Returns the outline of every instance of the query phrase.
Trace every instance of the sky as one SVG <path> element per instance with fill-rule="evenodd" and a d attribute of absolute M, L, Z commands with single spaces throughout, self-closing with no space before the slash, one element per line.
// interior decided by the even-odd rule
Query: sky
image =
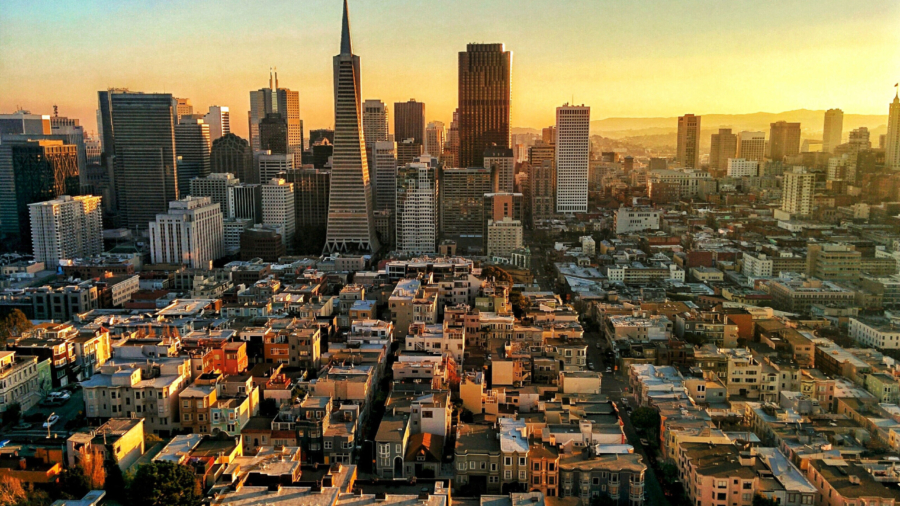
<path fill-rule="evenodd" d="M 503 42 L 513 53 L 512 88 L 512 126 L 539 128 L 553 123 L 555 107 L 567 102 L 592 106 L 592 120 L 610 117 L 669 117 L 684 114 L 735 114 L 839 107 L 847 114 L 886 114 L 900 71 L 900 3 L 895 0 L 665 0 L 495 0 L 349 0 L 353 51 L 361 57 L 362 99 L 380 99 L 388 104 L 413 98 L 426 104 L 426 119 L 449 122 L 457 101 L 457 55 L 469 42 Z M 89 131 L 96 129 L 97 90 L 123 86 L 135 91 L 164 92 L 191 99 L 196 112 L 205 112 L 210 104 L 230 107 L 233 132 L 246 137 L 250 90 L 267 87 L 269 67 L 278 68 L 280 86 L 298 91 L 306 130 L 333 126 L 332 57 L 339 52 L 342 1 L 306 0 L 250 2 L 223 0 L 85 0 L 77 2 L 0 0 L 0 114 L 20 108 L 48 115 L 56 103 L 60 115 L 79 118 Z"/>

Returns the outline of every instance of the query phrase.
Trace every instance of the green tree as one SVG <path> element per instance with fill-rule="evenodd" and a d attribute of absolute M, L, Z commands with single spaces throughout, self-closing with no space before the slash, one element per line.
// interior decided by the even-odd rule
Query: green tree
<path fill-rule="evenodd" d="M 659 475 L 664 484 L 672 484 L 677 483 L 679 478 L 677 466 L 675 464 L 668 462 L 664 462 L 660 464 L 660 471 Z"/>
<path fill-rule="evenodd" d="M 20 418 L 21 412 L 21 407 L 19 403 L 15 402 L 8 405 L 6 410 L 3 414 L 3 424 L 14 424 L 18 422 Z"/>
<path fill-rule="evenodd" d="M 501 268 L 496 266 L 487 266 L 482 269 L 481 279 L 486 280 L 491 278 L 495 278 L 497 282 L 505 283 L 511 286 L 513 282 L 512 276 L 507 272 Z"/>
<path fill-rule="evenodd" d="M 73 498 L 81 498 L 92 489 L 90 485 L 90 481 L 81 466 L 76 466 L 62 470 L 59 476 L 59 485 L 61 492 Z"/>
<path fill-rule="evenodd" d="M 200 486 L 196 480 L 193 472 L 189 467 L 168 462 L 155 462 L 141 466 L 135 475 L 129 488 L 129 495 L 134 506 L 197 506 L 201 498 Z"/>
<path fill-rule="evenodd" d="M 632 423 L 635 427 L 647 430 L 659 429 L 660 417 L 657 410 L 647 407 L 639 407 L 632 412 L 631 419 Z"/>

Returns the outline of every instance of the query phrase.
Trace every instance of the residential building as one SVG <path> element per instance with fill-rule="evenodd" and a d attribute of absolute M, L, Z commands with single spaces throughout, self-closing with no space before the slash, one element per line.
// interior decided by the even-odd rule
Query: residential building
<path fill-rule="evenodd" d="M 60 260 L 98 255 L 103 252 L 101 197 L 81 196 L 72 197 L 64 195 L 59 198 L 29 205 L 32 248 L 35 261 L 42 262 L 51 268 L 59 264 Z"/>
<path fill-rule="evenodd" d="M 737 178 L 745 177 L 747 176 L 754 177 L 759 175 L 759 162 L 753 160 L 749 160 L 741 158 L 729 158 L 727 161 L 727 176 Z"/>
<path fill-rule="evenodd" d="M 792 172 L 785 172 L 782 193 L 782 203 L 781 208 L 783 211 L 792 215 L 805 216 L 809 216 L 812 211 L 812 197 L 815 179 L 815 175 L 807 172 L 802 168 L 795 167 Z"/>
<path fill-rule="evenodd" d="M 511 256 L 512 252 L 524 247 L 523 238 L 523 229 L 521 220 L 515 220 L 510 217 L 505 217 L 500 220 L 488 220 L 485 252 L 487 256 L 507 258 Z"/>
<path fill-rule="evenodd" d="M 435 253 L 437 244 L 438 190 L 435 169 L 426 163 L 413 162 L 400 169 L 397 174 L 396 207 L 396 233 L 395 238 L 397 250 L 406 255 L 417 255 Z"/>
<path fill-rule="evenodd" d="M 893 319 L 869 317 L 871 318 L 857 317 L 859 318 L 850 318 L 849 325 L 849 336 L 863 346 L 881 349 L 895 349 L 900 348 L 900 325 Z"/>
<path fill-rule="evenodd" d="M 100 455 L 103 461 L 116 465 L 124 472 L 134 464 L 144 453 L 144 418 L 119 418 L 110 419 L 98 427 L 91 427 L 82 429 L 69 437 L 66 443 L 68 459 L 68 464 L 70 468 L 80 464 L 80 459 L 83 450 L 85 455 Z"/>
<path fill-rule="evenodd" d="M 37 405 L 41 400 L 44 394 L 52 388 L 50 374 L 50 364 L 51 358 L 41 358 L 36 355 L 17 355 L 15 351 L 0 351 L 0 412 L 5 412 L 11 404 L 18 404 L 20 411 L 24 413 Z"/>

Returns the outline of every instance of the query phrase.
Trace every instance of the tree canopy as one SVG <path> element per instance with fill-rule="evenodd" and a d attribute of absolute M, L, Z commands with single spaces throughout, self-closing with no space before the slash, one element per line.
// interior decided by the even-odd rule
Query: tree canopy
<path fill-rule="evenodd" d="M 5 318 L 0 319 L 0 338 L 7 338 L 21 335 L 24 332 L 30 330 L 33 326 L 31 322 L 21 310 L 17 309 L 13 309 Z"/>
<path fill-rule="evenodd" d="M 482 269 L 481 279 L 485 280 L 493 278 L 498 282 L 507 284 L 511 286 L 513 283 L 513 278 L 508 272 L 497 266 L 487 266 Z"/>
<path fill-rule="evenodd" d="M 660 422 L 659 412 L 652 408 L 646 407 L 640 407 L 635 409 L 631 415 L 631 421 L 635 427 L 649 430 L 658 429 Z"/>
<path fill-rule="evenodd" d="M 193 472 L 189 467 L 168 462 L 154 462 L 140 467 L 132 480 L 129 492 L 133 502 L 133 506 L 197 506 L 201 498 L 201 494 Z"/>

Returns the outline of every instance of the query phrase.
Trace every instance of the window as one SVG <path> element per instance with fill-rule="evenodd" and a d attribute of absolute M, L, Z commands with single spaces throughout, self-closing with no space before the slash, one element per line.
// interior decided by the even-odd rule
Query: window
<path fill-rule="evenodd" d="M 476 462 L 472 461 L 473 462 L 469 462 L 469 469 L 471 470 L 475 470 L 476 468 Z"/>
<path fill-rule="evenodd" d="M 497 464 L 495 463 L 491 463 L 490 465 L 490 469 L 492 472 L 496 472 L 497 470 Z"/>
<path fill-rule="evenodd" d="M 533 484 L 536 485 L 540 485 L 541 483 L 541 478 L 538 476 L 537 476 L 533 478 Z"/>
<path fill-rule="evenodd" d="M 462 461 L 461 460 L 458 464 L 458 470 L 463 471 L 467 470 L 466 469 L 466 463 Z"/>
<path fill-rule="evenodd" d="M 519 466 L 523 466 L 522 467 L 526 466 L 526 457 L 519 457 Z"/>
<path fill-rule="evenodd" d="M 512 458 L 510 457 L 505 457 L 504 460 L 504 465 L 507 466 L 512 466 Z"/>
<path fill-rule="evenodd" d="M 533 465 L 533 470 L 536 471 L 540 471 L 541 469 L 541 465 L 539 462 L 535 462 Z"/>
<path fill-rule="evenodd" d="M 527 471 L 519 471 L 519 475 L 518 480 L 524 482 L 527 480 Z"/>
<path fill-rule="evenodd" d="M 402 448 L 401 444 L 396 444 L 395 447 L 395 452 L 398 453 L 402 453 Z"/>
<path fill-rule="evenodd" d="M 489 479 L 489 483 L 498 483 L 499 481 L 499 477 L 497 476 L 490 476 Z"/>
<path fill-rule="evenodd" d="M 433 418 L 433 412 L 431 411 L 423 411 L 422 414 L 422 418 Z"/>
<path fill-rule="evenodd" d="M 327 450 L 331 450 L 332 448 L 332 441 L 325 441 L 324 444 L 324 449 Z"/>
<path fill-rule="evenodd" d="M 592 484 L 595 485 L 599 485 L 600 483 L 600 478 L 595 477 L 593 478 L 592 479 Z"/>
<path fill-rule="evenodd" d="M 512 471 L 510 470 L 506 470 L 504 473 L 504 479 L 509 480 L 512 478 Z"/>

